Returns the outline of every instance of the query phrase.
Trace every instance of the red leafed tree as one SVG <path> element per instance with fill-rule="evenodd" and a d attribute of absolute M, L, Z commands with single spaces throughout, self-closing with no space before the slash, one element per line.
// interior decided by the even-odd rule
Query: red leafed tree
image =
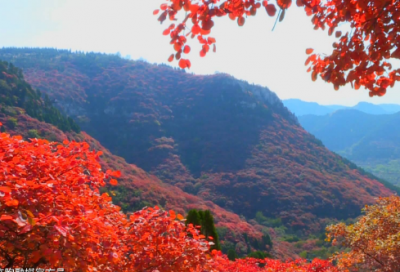
<path fill-rule="evenodd" d="M 165 212 L 156 207 L 143 209 L 132 214 L 127 219 L 118 206 L 113 205 L 108 194 L 99 195 L 99 187 L 105 185 L 106 180 L 113 184 L 118 184 L 114 178 L 122 174 L 118 171 L 110 171 L 102 172 L 98 159 L 101 154 L 90 150 L 88 144 L 65 141 L 61 144 L 39 139 L 23 140 L 21 136 L 12 137 L 8 134 L 0 133 L 0 267 L 11 268 L 49 268 L 62 267 L 67 271 L 158 271 L 162 272 L 185 271 L 316 271 L 324 272 L 336 271 L 328 261 L 315 261 L 311 264 L 301 261 L 284 263 L 277 260 L 240 259 L 234 262 L 228 260 L 226 256 L 217 251 L 210 252 L 211 242 L 206 241 L 196 228 L 190 224 L 186 228 L 182 215 L 176 215 L 173 211 Z"/>
<path fill-rule="evenodd" d="M 120 235 L 125 233 L 126 217 L 119 212 L 120 208 L 111 204 L 111 199 L 107 194 L 99 195 L 99 189 L 111 175 L 101 172 L 97 159 L 100 154 L 89 150 L 89 144 L 64 141 L 64 144 L 50 143 L 45 140 L 32 139 L 31 143 L 23 140 L 20 136 L 13 137 L 3 132 L 0 136 L 0 267 L 45 267 L 49 268 L 63 267 L 68 271 L 90 271 L 92 267 L 98 267 L 103 266 L 109 269 L 118 269 L 120 265 L 120 252 L 124 252 L 125 245 L 121 242 Z M 116 175 L 120 173 L 110 173 Z"/>
<path fill-rule="evenodd" d="M 104 185 L 107 180 L 112 184 L 118 184 L 114 177 L 120 177 L 120 171 L 102 173 L 98 158 L 101 154 L 90 150 L 88 144 L 65 141 L 61 144 L 35 139 L 26 142 L 19 136 L 12 137 L 2 132 L 0 136 L 0 267 L 49 268 L 62 267 L 69 271 L 94 271 L 98 269 L 105 271 L 146 271 L 155 267 L 162 271 L 202 271 L 208 267 L 207 254 L 210 246 L 193 226 L 186 227 L 181 221 L 184 216 L 176 215 L 172 210 L 169 214 L 156 208 L 148 208 L 132 214 L 128 220 L 119 208 L 111 203 L 111 198 L 106 194 L 99 195 L 99 187 Z"/>
<path fill-rule="evenodd" d="M 305 260 L 297 260 L 293 261 L 283 262 L 279 260 L 267 259 L 262 260 L 253 258 L 237 259 L 234 261 L 229 261 L 226 256 L 218 252 L 214 252 L 213 267 L 216 271 L 237 272 L 241 271 L 252 272 L 309 272 L 313 271 L 322 272 L 338 272 L 337 268 L 332 265 L 329 261 L 316 259 L 309 263 Z"/>
<path fill-rule="evenodd" d="M 168 213 L 157 208 L 150 208 L 136 212 L 130 217 L 129 229 L 127 239 L 128 251 L 132 253 L 129 258 L 129 271 L 153 271 L 157 269 L 164 272 L 183 271 L 209 271 L 211 259 L 208 253 L 210 248 L 209 242 L 204 240 L 204 236 L 200 234 L 191 224 L 187 228 L 181 221 L 184 217 L 171 211 Z"/>
<path fill-rule="evenodd" d="M 383 96 L 389 86 L 393 87 L 394 83 L 400 80 L 400 69 L 393 69 L 389 59 L 400 59 L 400 2 L 396 0 L 356 0 L 296 0 L 296 5 L 303 8 L 308 16 L 312 16 L 313 29 L 328 29 L 329 36 L 335 33 L 337 40 L 333 45 L 333 52 L 327 56 L 313 54 L 306 60 L 306 65 L 311 64 L 308 71 L 312 73 L 312 79 L 316 80 L 319 74 L 323 80 L 333 84 L 336 89 L 349 83 L 356 89 L 362 86 L 369 90 L 370 96 L 378 95 Z M 278 7 L 279 11 L 277 15 L 280 22 L 284 18 L 286 9 L 292 6 L 292 0 L 277 0 L 273 2 L 265 0 L 210 0 L 206 1 L 184 0 L 167 0 L 160 7 L 161 13 L 157 19 L 162 23 L 167 19 L 175 21 L 177 13 L 186 13 L 184 19 L 180 22 L 171 24 L 162 34 L 171 36 L 171 42 L 176 53 L 171 55 L 168 60 L 178 59 L 181 68 L 190 68 L 189 60 L 181 58 L 182 53 L 186 54 L 191 50 L 186 50 L 187 37 L 196 38 L 202 45 L 200 56 L 205 56 L 212 46 L 215 52 L 215 38 L 209 37 L 213 27 L 215 18 L 227 16 L 241 26 L 245 25 L 245 18 L 256 15 L 263 7 L 269 16 L 275 16 Z M 350 33 L 342 33 L 336 30 L 340 23 L 349 23 L 351 29 Z M 160 10 L 156 9 L 153 14 L 159 14 Z M 307 49 L 307 53 L 311 54 L 313 50 Z"/>

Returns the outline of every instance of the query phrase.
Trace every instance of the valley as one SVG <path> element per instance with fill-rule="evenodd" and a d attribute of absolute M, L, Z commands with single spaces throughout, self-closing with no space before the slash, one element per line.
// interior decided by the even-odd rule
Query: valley
<path fill-rule="evenodd" d="M 299 121 L 304 128 L 323 142 L 326 147 L 340 155 L 352 161 L 361 167 L 379 177 L 396 185 L 400 185 L 399 175 L 399 158 L 400 160 L 399 148 L 400 144 L 399 139 L 398 123 L 400 118 L 400 113 L 376 115 L 368 114 L 357 110 L 347 109 L 343 109 L 327 115 L 322 116 L 310 115 L 300 116 Z"/>

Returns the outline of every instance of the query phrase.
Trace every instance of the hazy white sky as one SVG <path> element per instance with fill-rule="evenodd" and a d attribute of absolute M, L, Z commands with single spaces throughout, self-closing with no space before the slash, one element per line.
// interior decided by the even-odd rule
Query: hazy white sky
<path fill-rule="evenodd" d="M 199 74 L 212 74 L 217 71 L 224 72 L 253 83 L 268 87 L 282 99 L 294 98 L 326 104 L 354 105 L 360 101 L 367 101 L 375 104 L 386 103 L 400 103 L 400 84 L 389 90 L 383 98 L 369 98 L 367 91 L 361 89 L 357 91 L 348 87 L 335 91 L 332 86 L 319 79 L 313 83 L 304 65 L 306 58 L 305 49 L 311 47 L 320 53 L 330 53 L 334 39 L 328 36 L 326 32 L 313 30 L 310 20 L 300 8 L 294 7 L 289 9 L 283 22 L 277 24 L 275 30 L 271 32 L 275 19 L 268 16 L 264 10 L 260 9 L 256 17 L 249 17 L 243 27 L 238 27 L 237 23 L 227 18 L 217 18 L 212 36 L 217 39 L 217 53 L 210 53 L 204 58 L 199 57 L 199 47 L 196 40 L 189 41 L 192 48 L 190 56 L 192 67 L 189 71 Z M 168 56 L 174 51 L 169 44 L 169 39 L 161 33 L 169 25 L 169 21 L 161 25 L 151 12 L 166 1 L 159 0 L 0 0 L 0 47 L 14 46 L 19 47 L 53 47 L 66 49 L 112 53 L 120 52 L 123 56 L 130 55 L 132 59 L 143 58 L 152 63 L 167 63 Z M 177 62 L 171 65 L 177 66 Z"/>

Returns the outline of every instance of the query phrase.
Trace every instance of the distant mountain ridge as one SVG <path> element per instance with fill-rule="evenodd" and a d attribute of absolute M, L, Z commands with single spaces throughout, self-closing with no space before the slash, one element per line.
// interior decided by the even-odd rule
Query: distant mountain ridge
<path fill-rule="evenodd" d="M 292 112 L 297 116 L 302 116 L 310 114 L 319 116 L 332 113 L 338 110 L 343 109 L 351 109 L 358 110 L 365 113 L 370 114 L 378 115 L 383 114 L 392 114 L 400 111 L 400 105 L 396 104 L 374 104 L 366 102 L 360 102 L 356 105 L 352 107 L 345 106 L 339 105 L 321 105 L 315 102 L 309 102 L 303 101 L 299 99 L 288 99 L 286 100 L 282 100 L 283 104 Z"/>
<path fill-rule="evenodd" d="M 298 119 L 300 123 L 306 130 L 314 135 L 323 142 L 326 147 L 352 161 L 378 176 L 391 182 L 396 185 L 400 185 L 400 129 L 398 124 L 400 124 L 400 113 L 376 115 L 367 114 L 358 110 L 350 109 L 343 109 L 323 116 L 309 115 L 299 116 Z"/>

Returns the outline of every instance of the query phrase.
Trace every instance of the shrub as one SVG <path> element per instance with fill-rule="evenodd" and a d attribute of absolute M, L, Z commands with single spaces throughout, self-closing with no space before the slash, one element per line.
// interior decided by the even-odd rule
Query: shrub
<path fill-rule="evenodd" d="M 18 124 L 18 120 L 15 118 L 11 118 L 13 117 L 9 118 L 6 122 L 7 127 L 11 128 L 9 129 L 14 129 Z"/>

